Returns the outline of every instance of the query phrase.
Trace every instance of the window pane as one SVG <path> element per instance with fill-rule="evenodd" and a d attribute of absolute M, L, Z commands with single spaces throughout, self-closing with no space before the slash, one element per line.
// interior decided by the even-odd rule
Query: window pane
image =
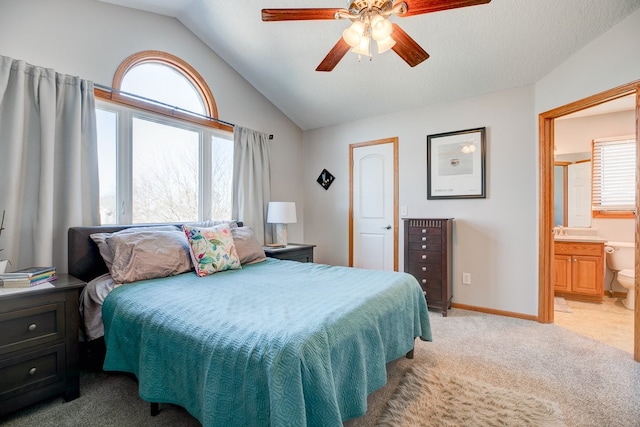
<path fill-rule="evenodd" d="M 97 129 L 99 181 L 100 207 L 101 224 L 116 224 L 117 220 L 116 215 L 116 175 L 117 113 L 96 108 Z"/>
<path fill-rule="evenodd" d="M 121 90 L 138 95 L 173 106 L 176 106 L 188 111 L 204 115 L 206 111 L 200 94 L 189 80 L 182 74 L 172 67 L 162 64 L 149 62 L 138 65 L 128 71 L 122 81 Z"/>
<path fill-rule="evenodd" d="M 636 144 L 634 140 L 611 140 L 609 141 L 594 141 L 593 150 L 593 196 L 592 205 L 594 210 L 635 210 L 635 198 Z"/>
<path fill-rule="evenodd" d="M 199 133 L 164 124 L 138 118 L 133 118 L 132 165 L 132 223 L 167 222 L 189 222 L 198 220 Z"/>
<path fill-rule="evenodd" d="M 232 182 L 233 160 L 233 141 L 231 140 L 213 136 L 212 139 L 212 192 L 211 203 L 212 219 L 217 220 L 227 220 L 231 219 L 232 211 Z"/>

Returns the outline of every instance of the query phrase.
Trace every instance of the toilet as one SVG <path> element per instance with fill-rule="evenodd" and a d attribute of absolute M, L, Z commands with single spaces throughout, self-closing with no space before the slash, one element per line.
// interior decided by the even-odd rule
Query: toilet
<path fill-rule="evenodd" d="M 607 258 L 607 267 L 615 273 L 615 277 L 620 285 L 627 289 L 627 298 L 623 300 L 623 304 L 627 309 L 634 310 L 635 292 L 634 286 L 635 282 L 635 246 L 633 242 L 608 242 L 604 245 Z"/>

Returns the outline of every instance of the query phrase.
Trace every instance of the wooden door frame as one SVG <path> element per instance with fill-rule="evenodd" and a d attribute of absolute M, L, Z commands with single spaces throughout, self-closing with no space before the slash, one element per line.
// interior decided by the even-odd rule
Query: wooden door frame
<path fill-rule="evenodd" d="M 543 113 L 539 115 L 539 176 L 540 182 L 539 205 L 539 280 L 538 321 L 542 323 L 553 323 L 554 319 L 553 303 L 554 299 L 553 284 L 553 248 L 554 242 L 552 233 L 553 223 L 553 184 L 554 176 L 553 172 L 554 160 L 554 120 L 559 117 L 635 93 L 636 97 L 636 130 L 636 142 L 640 136 L 640 80 L 632 82 L 560 107 Z M 640 288 L 636 286 L 635 291 L 636 295 L 634 315 L 634 359 L 640 363 Z M 635 230 L 635 283 L 639 284 L 640 268 L 640 217 L 636 213 Z M 640 170 L 636 171 L 636 212 L 640 214 Z M 638 169 L 640 169 L 640 144 L 637 145 L 636 156 Z"/>
<path fill-rule="evenodd" d="M 394 242 L 394 271 L 398 271 L 398 259 L 399 219 L 398 200 L 399 196 L 398 159 L 398 137 L 389 138 L 352 144 L 349 145 L 349 262 L 348 266 L 353 267 L 353 246 L 354 248 L 353 235 L 354 228 L 353 219 L 353 173 L 354 159 L 353 155 L 354 149 L 360 148 L 368 146 L 387 144 L 393 144 L 393 177 L 394 181 L 393 186 L 393 226 L 394 232 L 393 236 Z"/>

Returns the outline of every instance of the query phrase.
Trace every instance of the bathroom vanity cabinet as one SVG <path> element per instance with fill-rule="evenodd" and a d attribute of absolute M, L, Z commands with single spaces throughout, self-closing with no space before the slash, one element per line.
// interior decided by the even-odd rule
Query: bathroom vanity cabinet
<path fill-rule="evenodd" d="M 604 291 L 604 242 L 586 242 L 554 241 L 554 252 L 553 274 L 554 291 L 555 295 L 562 296 L 568 299 L 596 302 L 602 302 Z"/>

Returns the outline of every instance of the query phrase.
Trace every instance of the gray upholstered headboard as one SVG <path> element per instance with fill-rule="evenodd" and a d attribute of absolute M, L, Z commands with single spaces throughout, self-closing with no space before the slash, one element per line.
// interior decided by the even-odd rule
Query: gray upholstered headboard
<path fill-rule="evenodd" d="M 96 233 L 110 233 L 133 227 L 140 227 L 157 225 L 159 224 L 139 224 L 137 225 L 117 225 L 95 226 L 73 227 L 69 228 L 68 233 L 68 273 L 73 276 L 87 282 L 103 274 L 109 272 L 100 254 L 97 246 L 89 235 Z M 241 221 L 236 221 L 239 227 L 243 225 Z M 174 224 L 177 228 L 180 225 Z"/>

